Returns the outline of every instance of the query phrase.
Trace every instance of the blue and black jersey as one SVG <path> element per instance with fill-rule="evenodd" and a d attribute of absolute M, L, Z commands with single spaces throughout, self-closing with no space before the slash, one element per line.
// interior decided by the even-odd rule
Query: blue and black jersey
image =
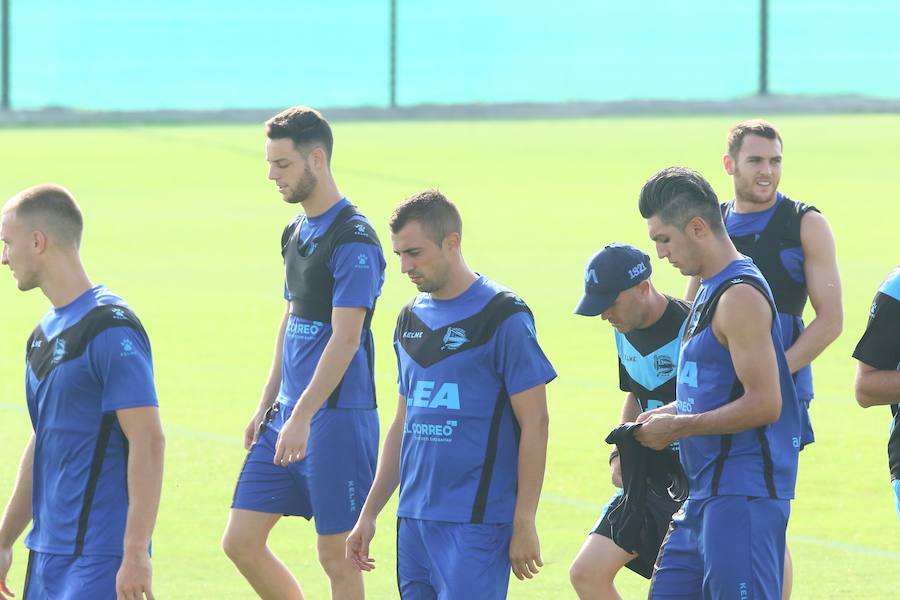
<path fill-rule="evenodd" d="M 371 318 L 384 281 L 385 261 L 379 240 L 368 221 L 344 198 L 324 213 L 315 217 L 300 216 L 289 224 L 282 236 L 281 246 L 285 264 L 285 298 L 292 306 L 284 338 L 281 383 L 278 400 L 289 407 L 293 406 L 309 383 L 332 333 L 331 322 L 332 309 L 336 307 L 359 307 L 367 310 L 359 346 L 340 383 L 321 408 L 374 408 L 376 404 L 374 378 L 374 344 L 370 328 Z"/>
<path fill-rule="evenodd" d="M 819 212 L 817 207 L 794 201 L 778 191 L 775 204 L 767 210 L 750 213 L 735 213 L 733 199 L 722 205 L 723 220 L 727 231 L 738 251 L 752 259 L 770 286 L 776 304 L 782 335 L 782 342 L 785 349 L 790 348 L 805 329 L 802 316 L 808 297 L 804 272 L 805 258 L 801 243 L 800 228 L 802 217 L 810 211 Z M 814 397 L 811 365 L 806 365 L 793 374 L 798 398 L 807 402 Z M 811 436 L 804 443 L 813 441 Z"/>
<path fill-rule="evenodd" d="M 708 412 L 735 400 L 744 394 L 743 386 L 737 377 L 729 350 L 720 343 L 713 333 L 712 322 L 719 298 L 732 285 L 751 285 L 764 295 L 772 308 L 773 318 L 771 337 L 778 364 L 782 404 L 779 420 L 773 424 L 731 434 L 685 437 L 679 441 L 680 459 L 690 483 L 690 499 L 700 499 L 721 495 L 737 495 L 785 499 L 793 499 L 800 442 L 800 414 L 794 386 L 784 354 L 781 331 L 770 289 L 765 280 L 749 258 L 744 258 L 732 262 L 715 276 L 702 281 L 689 316 L 680 351 L 677 387 L 677 410 L 679 414 Z"/>
<path fill-rule="evenodd" d="M 871 306 L 867 327 L 853 353 L 854 358 L 876 369 L 883 370 L 900 370 L 900 267 L 897 267 L 880 286 Z M 900 425 L 900 405 L 894 403 L 891 407 L 894 420 L 888 445 L 889 465 L 892 481 L 900 480 Z"/>
<path fill-rule="evenodd" d="M 394 339 L 399 369 L 399 393 L 406 398 L 406 417 L 401 451 L 399 517 L 463 523 L 512 523 L 516 499 L 519 430 L 509 397 L 550 381 L 557 375 L 538 344 L 533 316 L 522 299 L 482 276 L 458 297 L 448 300 L 433 299 L 430 294 L 420 294 L 400 312 Z"/>
<path fill-rule="evenodd" d="M 668 297 L 668 306 L 658 321 L 646 329 L 635 329 L 623 334 L 614 329 L 619 368 L 619 384 L 622 391 L 634 393 L 640 405 L 641 412 L 660 407 L 675 400 L 677 363 L 682 331 L 687 315 L 690 311 L 690 304 L 680 300 Z"/>
<path fill-rule="evenodd" d="M 26 539 L 26 546 L 36 552 L 64 555 L 98 555 L 121 556 L 128 508 L 127 473 L 128 444 L 116 417 L 116 410 L 158 405 L 154 384 L 150 344 L 142 325 L 123 299 L 97 285 L 67 305 L 49 310 L 29 339 L 26 350 L 26 398 L 35 436 L 32 500 L 33 526 Z"/>

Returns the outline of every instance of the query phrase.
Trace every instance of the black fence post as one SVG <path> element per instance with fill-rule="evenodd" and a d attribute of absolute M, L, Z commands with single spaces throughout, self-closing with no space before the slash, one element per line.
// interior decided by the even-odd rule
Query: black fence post
<path fill-rule="evenodd" d="M 760 0 L 760 54 L 759 77 L 759 88 L 758 93 L 761 97 L 769 94 L 768 76 L 768 0 Z"/>
<path fill-rule="evenodd" d="M 390 0 L 390 55 L 389 59 L 390 63 L 390 76 L 389 84 L 390 88 L 389 92 L 390 96 L 389 104 L 392 109 L 397 107 L 396 96 L 396 86 L 397 82 L 396 78 L 397 42 L 397 0 Z"/>
<path fill-rule="evenodd" d="M 0 98 L 0 108 L 5 111 L 9 111 L 11 107 L 10 98 L 10 4 L 10 0 L 2 0 L 2 6 L 0 6 L 0 37 L 2 37 L 2 48 L 0 48 L 0 85 L 2 85 L 2 98 Z"/>

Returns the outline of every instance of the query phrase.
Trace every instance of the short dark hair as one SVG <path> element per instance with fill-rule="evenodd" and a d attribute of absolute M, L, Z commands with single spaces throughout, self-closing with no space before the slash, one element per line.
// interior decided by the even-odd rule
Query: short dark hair
<path fill-rule="evenodd" d="M 718 199 L 710 184 L 697 172 L 688 168 L 675 166 L 662 169 L 647 180 L 640 193 L 639 208 L 641 214 L 646 220 L 657 214 L 665 224 L 672 224 L 683 230 L 693 217 L 700 217 L 706 222 L 712 231 L 718 235 L 724 234 L 725 231 Z"/>
<path fill-rule="evenodd" d="M 80 247 L 84 223 L 81 211 L 73 195 L 65 188 L 59 185 L 51 184 L 41 184 L 26 189 L 16 194 L 11 201 L 17 219 L 27 220 L 41 228 L 46 228 L 47 232 L 59 243 L 72 243 L 76 248 Z"/>
<path fill-rule="evenodd" d="M 729 130 L 727 138 L 727 143 L 728 153 L 732 158 L 736 159 L 740 151 L 744 138 L 748 135 L 754 135 L 773 140 L 777 139 L 783 149 L 784 146 L 782 138 L 777 128 L 770 122 L 760 119 L 752 119 L 738 123 Z"/>
<path fill-rule="evenodd" d="M 327 160 L 330 165 L 333 148 L 333 135 L 330 126 L 320 112 L 312 108 L 304 106 L 295 106 L 285 110 L 266 121 L 266 134 L 269 139 L 291 139 L 298 150 L 302 152 L 313 145 L 320 145 L 324 148 Z"/>
<path fill-rule="evenodd" d="M 453 232 L 462 234 L 462 225 L 460 213 L 454 203 L 436 189 L 429 189 L 412 195 L 405 199 L 394 211 L 390 218 L 389 223 L 392 233 L 397 233 L 411 221 L 418 221 L 429 236 L 437 245 L 441 245 L 446 236 Z"/>

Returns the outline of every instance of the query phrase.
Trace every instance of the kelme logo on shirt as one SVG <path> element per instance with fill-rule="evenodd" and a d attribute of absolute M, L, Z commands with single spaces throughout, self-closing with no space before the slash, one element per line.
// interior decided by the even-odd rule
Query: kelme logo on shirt
<path fill-rule="evenodd" d="M 65 339 L 59 339 L 56 340 L 52 356 L 52 363 L 58 363 L 64 358 L 66 351 L 66 346 Z"/>
<path fill-rule="evenodd" d="M 357 263 L 354 268 L 361 269 L 369 269 L 368 261 L 368 257 L 364 254 L 359 254 L 357 258 Z"/>
<path fill-rule="evenodd" d="M 405 339 L 420 339 L 424 336 L 424 331 L 404 331 L 401 336 Z"/>
<path fill-rule="evenodd" d="M 114 320 L 126 320 L 126 316 L 124 310 L 120 308 L 113 308 L 111 311 Z"/>
<path fill-rule="evenodd" d="M 457 327 L 449 327 L 443 338 L 444 345 L 440 348 L 443 350 L 455 350 L 459 348 L 468 341 L 465 330 Z"/>
<path fill-rule="evenodd" d="M 121 340 L 120 344 L 122 348 L 121 357 L 135 356 L 136 352 L 134 348 L 134 344 L 129 337 L 126 337 Z"/>

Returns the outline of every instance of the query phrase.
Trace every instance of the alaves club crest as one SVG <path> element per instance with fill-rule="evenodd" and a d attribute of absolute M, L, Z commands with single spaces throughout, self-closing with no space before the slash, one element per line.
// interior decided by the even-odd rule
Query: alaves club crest
<path fill-rule="evenodd" d="M 469 341 L 466 336 L 466 333 L 464 329 L 456 327 L 448 327 L 447 331 L 443 339 L 444 344 L 441 349 L 444 350 L 455 350 L 461 347 L 465 343 Z"/>

